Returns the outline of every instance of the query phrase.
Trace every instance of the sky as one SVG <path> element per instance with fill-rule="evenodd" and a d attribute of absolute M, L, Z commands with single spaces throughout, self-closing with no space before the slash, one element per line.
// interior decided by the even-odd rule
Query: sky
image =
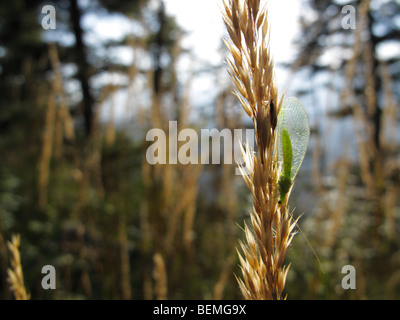
<path fill-rule="evenodd" d="M 167 13 L 175 18 L 179 26 L 188 32 L 182 42 L 183 46 L 191 50 L 195 57 L 195 69 L 202 69 L 206 63 L 216 66 L 225 64 L 225 58 L 221 52 L 222 40 L 227 34 L 221 12 L 222 0 L 164 0 Z M 283 93 L 286 89 L 289 75 L 288 70 L 278 66 L 281 62 L 289 62 L 294 55 L 295 49 L 292 43 L 298 29 L 298 21 L 300 1 L 296 0 L 281 1 L 270 0 L 262 1 L 262 5 L 267 4 L 269 12 L 268 17 L 270 25 L 270 49 L 275 65 L 274 70 L 279 93 Z M 204 106 L 212 106 L 217 94 L 215 79 L 210 79 L 210 74 L 200 73 L 193 79 L 190 93 L 192 109 L 191 118 L 196 119 L 199 115 L 196 111 L 202 112 L 206 115 L 214 110 L 204 111 Z M 182 59 L 181 70 L 185 70 L 192 61 Z M 225 77 L 230 81 L 227 72 Z"/>
<path fill-rule="evenodd" d="M 194 58 L 195 71 L 200 70 L 208 65 L 221 66 L 225 59 L 220 49 L 222 45 L 222 37 L 227 35 L 221 13 L 222 0 L 164 0 L 167 14 L 175 17 L 177 23 L 186 33 L 180 44 L 185 48 L 190 49 Z M 275 64 L 275 74 L 278 87 L 280 93 L 287 89 L 286 83 L 289 73 L 283 67 L 279 67 L 279 63 L 290 61 L 295 52 L 292 42 L 298 30 L 298 20 L 300 1 L 296 0 L 279 1 L 275 0 L 262 1 L 262 5 L 266 3 L 269 10 L 268 16 L 270 24 L 270 48 Z M 84 27 L 95 32 L 89 34 L 85 40 L 93 44 L 101 38 L 114 39 L 122 38 L 124 34 L 131 32 L 135 25 L 119 16 L 111 16 L 99 19 L 96 15 L 87 14 L 83 20 Z M 193 109 L 202 110 L 204 106 L 212 106 L 217 93 L 214 79 L 210 78 L 210 73 L 196 73 L 191 85 L 190 96 Z M 180 79 L 187 77 L 193 64 L 192 58 L 187 56 L 186 58 L 181 58 L 178 67 L 181 73 Z M 129 64 L 132 59 L 132 52 L 128 49 L 118 51 L 119 58 Z M 123 116 L 123 110 L 116 110 L 116 117 Z M 154 0 L 154 6 L 159 2 Z M 195 112 L 192 116 L 196 118 Z M 136 35 L 139 30 L 135 30 Z"/>
<path fill-rule="evenodd" d="M 220 63 L 220 57 L 217 52 L 221 42 L 221 38 L 225 33 L 225 27 L 222 20 L 222 16 L 220 8 L 223 0 L 164 0 L 166 10 L 169 15 L 174 16 L 179 26 L 189 33 L 183 40 L 183 45 L 194 50 L 198 56 L 205 58 L 214 63 Z M 300 2 L 297 0 L 290 0 L 282 1 L 274 0 L 264 1 L 261 3 L 266 4 L 269 9 L 269 17 L 271 32 L 271 51 L 277 63 L 287 60 L 292 56 L 293 50 L 291 43 L 298 29 L 298 19 L 300 7 Z M 84 27 L 90 29 L 94 27 L 97 34 L 104 38 L 115 39 L 121 38 L 123 35 L 132 31 L 132 25 L 127 19 L 123 19 L 119 16 L 109 16 L 105 19 L 101 19 L 93 14 L 87 14 L 84 19 Z M 93 33 L 91 36 L 93 40 Z"/>
<path fill-rule="evenodd" d="M 215 64 L 220 63 L 221 56 L 217 53 L 221 43 L 221 38 L 225 33 L 225 27 L 223 23 L 220 7 L 223 0 L 165 0 L 166 9 L 169 14 L 174 16 L 181 27 L 191 33 L 183 40 L 183 45 L 192 48 L 199 57 L 206 58 L 211 62 Z M 271 29 L 271 49 L 272 55 L 276 64 L 289 60 L 293 56 L 294 50 L 292 43 L 298 29 L 299 1 L 295 0 L 283 1 L 271 0 L 267 2 L 269 10 L 269 18 Z M 284 71 L 278 68 L 276 69 L 278 85 L 283 84 L 287 75 Z"/>

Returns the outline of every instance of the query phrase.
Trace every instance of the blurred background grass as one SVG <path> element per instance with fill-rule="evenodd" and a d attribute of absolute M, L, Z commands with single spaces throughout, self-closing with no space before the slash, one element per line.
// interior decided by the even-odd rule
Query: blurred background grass
<path fill-rule="evenodd" d="M 217 1 L 140 0 L 130 1 L 34 1 L 14 0 L 0 5 L 0 299 L 13 298 L 6 280 L 10 256 L 6 244 L 13 234 L 21 234 L 20 250 L 26 288 L 34 299 L 241 299 L 234 275 L 239 274 L 236 247 L 252 201 L 241 177 L 235 174 L 235 164 L 149 165 L 145 156 L 149 144 L 145 134 L 154 127 L 168 132 L 168 121 L 178 120 L 178 129 L 192 128 L 199 132 L 203 128 L 247 128 L 248 120 L 234 97 L 224 61 L 226 52 L 220 39 L 224 34 Z M 291 265 L 286 287 L 289 299 L 398 299 L 400 293 L 399 208 L 400 180 L 399 138 L 400 2 L 380 0 L 344 1 L 322 1 L 304 0 L 282 10 L 271 1 L 272 47 L 281 47 L 274 54 L 280 92 L 298 96 L 308 112 L 312 130 L 308 153 L 295 183 L 290 202 L 296 216 L 302 214 L 299 224 L 302 231 L 295 238 L 287 258 Z M 43 290 L 41 268 L 49 263 L 57 269 L 57 290 Z M 347 263 L 356 267 L 356 290 L 343 290 L 341 269 Z M 49 3 L 56 8 L 56 30 L 43 30 L 41 8 Z M 356 29 L 344 29 L 342 9 L 347 3 L 355 7 Z"/>

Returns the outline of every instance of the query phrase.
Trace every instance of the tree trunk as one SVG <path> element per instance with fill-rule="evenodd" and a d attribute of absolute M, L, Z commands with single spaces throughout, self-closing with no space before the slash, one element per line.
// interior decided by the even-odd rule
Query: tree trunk
<path fill-rule="evenodd" d="M 81 19 L 81 13 L 78 5 L 77 0 L 70 0 L 70 19 L 75 37 L 76 42 L 75 45 L 78 70 L 78 78 L 81 84 L 82 93 L 83 97 L 83 110 L 85 130 L 88 137 L 91 133 L 92 129 L 93 115 L 93 102 L 94 100 L 91 94 L 89 84 L 89 65 L 87 61 L 86 50 L 85 44 L 83 42 L 83 31 L 80 23 Z"/>

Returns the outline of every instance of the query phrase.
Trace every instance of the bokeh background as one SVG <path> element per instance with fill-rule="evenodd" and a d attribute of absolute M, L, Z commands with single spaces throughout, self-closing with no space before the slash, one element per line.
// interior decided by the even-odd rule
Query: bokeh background
<path fill-rule="evenodd" d="M 241 229 L 251 207 L 251 198 L 242 178 L 235 174 L 235 164 L 150 165 L 144 156 L 150 143 L 144 138 L 151 128 L 161 128 L 168 132 L 168 121 L 178 121 L 178 129 L 191 128 L 199 132 L 204 128 L 230 129 L 249 128 L 251 124 L 232 92 L 233 88 L 224 63 L 227 53 L 221 38 L 226 36 L 217 0 L 63 0 L 57 1 L 15 0 L 0 2 L 0 299 L 13 299 L 7 280 L 10 255 L 6 244 L 14 233 L 22 235 L 20 249 L 25 285 L 32 299 L 241 299 L 234 274 L 240 275 L 236 248 L 243 233 Z M 308 151 L 292 192 L 290 203 L 296 217 L 301 215 L 298 232 L 288 253 L 287 262 L 291 264 L 286 286 L 287 299 L 398 299 L 400 295 L 399 199 L 400 191 L 399 115 L 400 39 L 400 0 L 333 0 L 270 1 L 271 50 L 275 63 L 275 74 L 280 93 L 297 96 L 306 108 L 312 128 Z M 57 269 L 56 290 L 43 290 L 41 268 L 49 263 Z M 42 6 L 51 4 L 56 8 L 56 29 L 42 29 Z M 353 265 L 356 270 L 356 290 L 344 290 L 341 285 L 344 265 Z M 344 29 L 341 23 L 348 13 L 342 13 L 342 8 L 349 3 L 355 9 L 356 29 Z"/>

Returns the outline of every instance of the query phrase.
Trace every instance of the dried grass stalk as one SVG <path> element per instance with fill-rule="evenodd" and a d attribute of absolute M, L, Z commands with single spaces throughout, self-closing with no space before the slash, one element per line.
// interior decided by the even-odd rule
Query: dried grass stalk
<path fill-rule="evenodd" d="M 245 161 L 245 165 L 250 174 L 246 176 L 244 168 L 241 168 L 244 179 L 252 194 L 254 200 L 253 209 L 250 215 L 251 226 L 244 224 L 245 242 L 240 243 L 241 252 L 239 256 L 243 278 L 237 280 L 241 291 L 245 299 L 282 299 L 287 273 L 290 266 L 283 266 L 285 257 L 293 236 L 292 232 L 296 223 L 288 210 L 287 203 L 288 195 L 282 203 L 278 203 L 278 192 L 277 183 L 279 175 L 277 165 L 277 153 L 275 148 L 277 136 L 275 130 L 282 98 L 278 99 L 278 94 L 273 73 L 273 64 L 269 48 L 269 27 L 266 7 L 260 8 L 260 0 L 231 0 L 223 2 L 223 17 L 230 39 L 225 42 L 232 56 L 227 62 L 230 68 L 229 73 L 236 87 L 235 93 L 248 116 L 253 120 L 258 153 L 254 153 L 247 147 L 242 150 Z"/>
<path fill-rule="evenodd" d="M 363 39 L 363 34 L 368 25 L 368 16 L 370 4 L 370 0 L 363 0 L 360 4 L 357 17 L 358 25 L 354 34 L 353 55 L 346 65 L 345 76 L 345 84 L 341 94 L 341 105 L 347 105 L 352 101 L 355 119 L 361 124 L 361 130 L 355 130 L 355 137 L 358 145 L 360 156 L 360 161 L 361 175 L 364 182 L 370 195 L 373 196 L 374 192 L 375 184 L 373 173 L 370 166 L 374 158 L 378 153 L 374 142 L 374 129 L 369 120 L 368 115 L 362 108 L 362 103 L 356 96 L 353 83 L 357 73 L 357 62 L 362 57 L 367 65 L 364 76 L 369 85 L 375 85 L 371 77 L 371 58 L 370 47 Z M 367 96 L 367 105 L 368 113 L 372 113 L 376 99 L 374 94 Z"/>
<path fill-rule="evenodd" d="M 11 255 L 10 261 L 11 267 L 7 269 L 8 276 L 7 280 L 10 286 L 10 288 L 13 293 L 16 300 L 29 300 L 30 296 L 27 292 L 24 283 L 22 267 L 21 262 L 19 249 L 20 241 L 20 235 L 13 235 L 10 242 L 6 242 Z"/>
<path fill-rule="evenodd" d="M 161 254 L 160 253 L 156 253 L 153 258 L 154 262 L 154 269 L 153 274 L 155 282 L 155 286 L 156 296 L 157 300 L 167 300 L 167 275 L 164 260 Z"/>
<path fill-rule="evenodd" d="M 39 197 L 38 202 L 41 209 L 45 210 L 47 203 L 47 196 L 49 180 L 50 172 L 50 164 L 53 151 L 54 129 L 55 126 L 56 112 L 55 93 L 53 89 L 49 95 L 44 127 L 42 147 L 41 155 L 39 160 L 38 169 L 38 195 Z"/>

